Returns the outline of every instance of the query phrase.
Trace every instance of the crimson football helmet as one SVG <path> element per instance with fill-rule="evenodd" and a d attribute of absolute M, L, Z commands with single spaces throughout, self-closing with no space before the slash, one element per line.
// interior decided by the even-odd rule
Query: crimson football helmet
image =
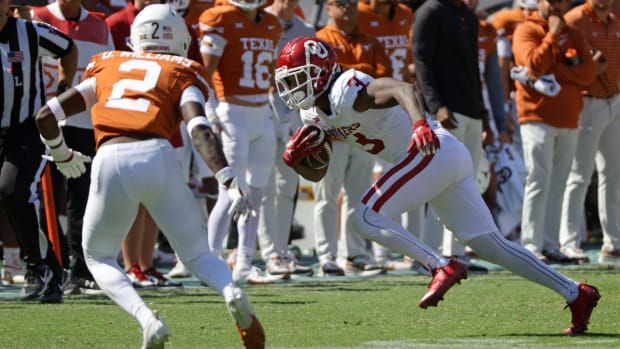
<path fill-rule="evenodd" d="M 315 37 L 306 36 L 296 38 L 287 43 L 281 51 L 275 72 L 276 87 L 279 95 L 290 109 L 298 108 L 307 109 L 313 106 L 316 99 L 326 91 L 334 78 L 341 70 L 336 53 L 327 43 Z"/>

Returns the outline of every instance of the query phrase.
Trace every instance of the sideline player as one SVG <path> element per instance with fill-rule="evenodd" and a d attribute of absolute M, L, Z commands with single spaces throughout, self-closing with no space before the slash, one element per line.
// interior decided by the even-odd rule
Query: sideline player
<path fill-rule="evenodd" d="M 147 305 L 132 286 L 130 279 L 116 261 L 116 255 L 134 219 L 140 205 L 144 206 L 169 239 L 170 243 L 191 272 L 225 298 L 229 310 L 236 322 L 243 342 L 249 348 L 264 348 L 264 332 L 246 296 L 234 282 L 226 264 L 210 253 L 202 214 L 185 182 L 174 150 L 167 139 L 178 130 L 180 122 L 184 120 L 195 145 L 227 191 L 234 206 L 242 208 L 243 196 L 204 114 L 204 97 L 207 93 L 206 72 L 200 64 L 185 57 L 191 39 L 184 21 L 166 4 L 154 4 L 147 7 L 136 17 L 131 29 L 130 39 L 134 52 L 109 51 L 93 56 L 82 83 L 48 102 L 35 118 L 42 140 L 62 173 L 71 179 L 80 176 L 85 170 L 84 164 L 91 159 L 67 147 L 56 122 L 91 107 L 97 148 L 92 167 L 92 177 L 83 228 L 83 246 L 87 264 L 96 281 L 111 299 L 138 320 L 144 333 L 144 348 L 162 348 L 169 335 L 168 327 Z"/>
<path fill-rule="evenodd" d="M 210 86 L 212 86 L 219 102 L 214 110 L 207 108 L 207 116 L 214 125 L 221 125 L 221 136 L 224 152 L 253 212 L 259 209 L 275 160 L 276 139 L 273 124 L 273 114 L 268 104 L 269 92 L 272 83 L 277 44 L 282 28 L 278 19 L 261 8 L 266 0 L 228 0 L 229 4 L 211 8 L 202 13 L 199 20 L 201 43 L 200 47 Z M 233 279 L 238 282 L 259 283 L 270 283 L 290 275 L 262 275 L 258 268 L 251 265 L 253 255 L 256 249 L 258 214 L 251 214 L 245 219 L 238 219 L 237 226 L 239 237 L 237 254 L 233 269 Z M 229 202 L 224 190 L 220 187 L 217 201 L 210 215 L 208 223 L 210 246 L 215 255 L 221 255 L 231 216 L 227 213 Z"/>
<path fill-rule="evenodd" d="M 429 266 L 434 276 L 428 291 L 419 302 L 420 307 L 436 306 L 450 287 L 468 276 L 466 267 L 454 259 L 450 261 L 418 239 L 395 220 L 405 211 L 429 202 L 444 225 L 451 229 L 463 243 L 468 244 L 481 257 L 555 291 L 566 299 L 572 312 L 572 326 L 563 332 L 568 335 L 586 331 L 590 316 L 600 297 L 597 287 L 577 283 L 538 260 L 530 251 L 500 235 L 491 214 L 479 193 L 473 178 L 473 166 L 465 146 L 447 131 L 434 122 L 430 124 L 424 118 L 412 85 L 390 78 L 374 79 L 368 75 L 353 69 L 342 72 L 335 53 L 325 42 L 313 37 L 301 37 L 291 41 L 282 50 L 276 67 L 276 84 L 279 94 L 290 108 L 300 107 L 304 123 L 316 125 L 351 144 L 394 164 L 371 187 L 362 199 L 356 220 L 359 230 L 369 238 Z M 313 128 L 303 127 L 292 137 L 283 156 L 286 163 L 307 179 L 313 181 L 321 180 L 327 169 L 314 170 L 300 161 L 315 150 L 320 137 L 311 137 L 308 131 Z"/>

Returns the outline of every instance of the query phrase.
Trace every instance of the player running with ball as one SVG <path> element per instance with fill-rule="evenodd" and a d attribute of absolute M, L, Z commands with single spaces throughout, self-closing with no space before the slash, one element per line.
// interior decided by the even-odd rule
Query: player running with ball
<path fill-rule="evenodd" d="M 415 259 L 432 270 L 433 277 L 427 292 L 418 303 L 421 308 L 436 306 L 450 287 L 467 277 L 467 268 L 455 260 L 447 259 L 411 234 L 397 220 L 401 213 L 418 207 L 427 202 L 432 206 L 441 221 L 456 234 L 459 240 L 474 249 L 480 258 L 502 266 L 521 276 L 554 290 L 565 298 L 572 312 L 572 324 L 563 334 L 570 335 L 585 332 L 590 316 L 600 297 L 597 288 L 570 279 L 538 260 L 532 253 L 500 235 L 491 215 L 477 189 L 473 176 L 471 157 L 463 144 L 434 122 L 425 119 L 412 85 L 390 78 L 375 79 L 357 70 L 342 71 L 335 53 L 329 45 L 315 37 L 300 37 L 289 42 L 282 50 L 277 63 L 276 82 L 279 95 L 290 108 L 300 107 L 305 126 L 290 139 L 283 157 L 285 162 L 308 180 L 319 181 L 328 168 L 312 169 L 304 159 L 309 155 L 323 150 L 326 137 L 336 137 L 394 164 L 371 187 L 363 197 L 356 223 L 363 234 L 389 248 Z M 325 133 L 310 125 L 319 126 Z"/>

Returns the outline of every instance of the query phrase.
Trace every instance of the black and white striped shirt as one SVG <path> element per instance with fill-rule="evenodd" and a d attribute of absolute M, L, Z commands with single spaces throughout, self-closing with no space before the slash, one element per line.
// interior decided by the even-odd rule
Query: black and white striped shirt
<path fill-rule="evenodd" d="M 45 88 L 43 82 L 43 69 L 40 61 L 42 56 L 49 56 L 55 58 L 64 56 L 71 51 L 73 44 L 72 39 L 52 26 L 41 22 L 30 22 L 20 19 L 9 17 L 5 26 L 0 32 L 0 57 L 2 65 L 0 76 L 2 83 L 0 87 L 0 106 L 2 110 L 0 126 L 4 128 L 18 125 L 35 114 L 45 104 Z"/>

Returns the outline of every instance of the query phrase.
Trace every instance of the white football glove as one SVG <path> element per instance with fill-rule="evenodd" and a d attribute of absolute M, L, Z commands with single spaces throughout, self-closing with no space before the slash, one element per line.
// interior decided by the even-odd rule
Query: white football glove
<path fill-rule="evenodd" d="M 256 216 L 256 212 L 247 201 L 243 193 L 239 188 L 237 178 L 234 176 L 230 167 L 224 167 L 215 173 L 215 177 L 220 185 L 226 187 L 227 194 L 231 202 L 228 212 L 228 214 L 233 216 L 233 219 L 238 219 L 245 216 L 246 221 L 250 216 Z M 226 183 L 230 183 L 227 186 Z"/>
<path fill-rule="evenodd" d="M 42 155 L 43 158 L 47 160 L 55 163 L 59 171 L 67 178 L 77 178 L 86 172 L 86 168 L 85 164 L 91 162 L 90 156 L 85 155 L 68 147 L 65 142 L 61 132 L 55 139 L 49 140 L 42 137 L 41 138 L 51 156 L 46 155 Z"/>
<path fill-rule="evenodd" d="M 231 202 L 228 212 L 228 214 L 232 216 L 234 220 L 240 219 L 244 219 L 247 221 L 251 216 L 254 217 L 256 216 L 256 212 L 251 206 L 238 186 L 237 178 L 235 177 L 231 182 L 227 189 L 227 193 Z"/>

